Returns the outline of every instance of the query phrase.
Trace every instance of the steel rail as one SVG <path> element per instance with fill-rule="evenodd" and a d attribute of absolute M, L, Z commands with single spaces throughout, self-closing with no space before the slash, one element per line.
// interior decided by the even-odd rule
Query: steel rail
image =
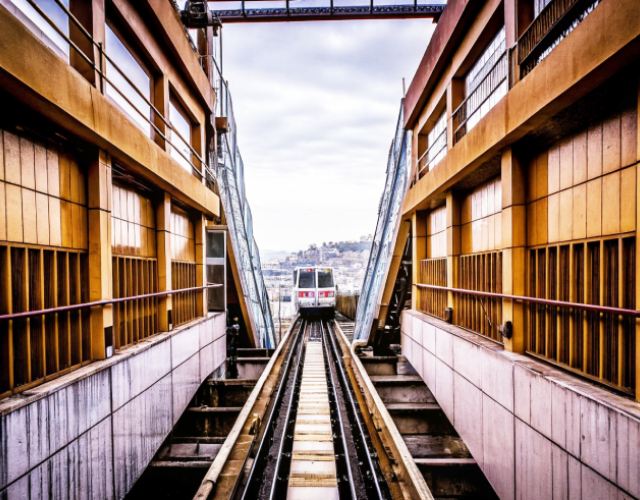
<path fill-rule="evenodd" d="M 14 320 L 55 313 L 66 312 L 95 307 L 151 298 L 155 298 L 183 293 L 199 291 L 211 288 L 223 287 L 223 284 L 209 284 L 205 285 L 174 290 L 169 290 L 132 296 L 105 299 L 83 303 L 59 306 L 37 310 L 9 313 L 0 315 L 0 321 L 5 320 Z"/>
<path fill-rule="evenodd" d="M 387 491 L 383 491 L 382 484 L 386 486 L 386 482 L 371 457 L 376 453 L 370 449 L 367 439 L 367 433 L 359 413 L 359 407 L 353 397 L 351 385 L 345 371 L 344 363 L 339 350 L 335 343 L 332 332 L 326 335 L 330 342 L 342 384 L 345 389 L 344 393 L 350 409 L 352 417 L 352 426 L 354 422 L 356 430 L 363 448 L 363 456 L 365 454 L 366 466 L 369 471 L 372 485 L 377 498 L 382 499 L 391 498 Z M 367 485 L 371 487 L 371 483 Z"/>
<path fill-rule="evenodd" d="M 277 500 L 283 498 L 282 491 L 282 485 L 288 484 L 288 477 L 291 461 L 291 453 L 293 445 L 295 420 L 297 413 L 297 404 L 295 404 L 299 398 L 299 392 L 306 347 L 304 340 L 304 329 L 301 337 L 301 345 L 299 349 L 299 355 L 293 378 L 293 385 L 287 406 L 285 425 L 278 449 L 278 453 L 271 485 L 269 496 L 269 500 Z M 292 448 L 287 450 L 289 452 L 285 454 L 285 447 Z"/>
<path fill-rule="evenodd" d="M 330 354 L 327 338 L 327 331 L 324 320 L 321 324 L 322 334 L 322 341 L 327 367 L 328 378 L 327 378 L 329 387 L 333 394 L 337 424 L 342 448 L 342 454 L 348 478 L 349 496 L 354 500 L 358 498 L 355 488 L 354 476 L 352 471 L 353 465 L 348 451 L 349 449 L 346 441 L 345 432 L 345 423 L 337 399 L 336 389 L 337 385 L 334 373 L 335 368 L 335 364 L 330 361 L 334 359 Z M 342 387 L 344 393 L 347 388 Z M 340 494 L 341 498 L 343 498 L 343 494 Z"/>
<path fill-rule="evenodd" d="M 275 428 L 276 418 L 276 411 L 279 410 L 281 401 L 284 396 L 284 392 L 287 388 L 286 383 L 291 366 L 293 358 L 299 343 L 303 337 L 306 327 L 306 321 L 298 317 L 299 328 L 292 341 L 282 372 L 274 399 L 264 423 L 265 427 L 257 449 L 254 458 L 252 465 L 244 485 L 243 491 L 240 495 L 240 499 L 252 499 L 256 497 L 254 484 L 258 471 L 258 467 L 263 467 L 263 462 L 269 449 Z"/>
<path fill-rule="evenodd" d="M 572 302 L 559 300 L 508 294 L 465 289 L 445 286 L 417 283 L 416 287 L 423 288 L 484 297 L 505 299 L 512 300 L 519 302 L 525 302 L 551 306 L 579 309 L 592 312 L 607 313 L 636 317 L 640 317 L 640 310 L 629 309 L 610 306 Z"/>

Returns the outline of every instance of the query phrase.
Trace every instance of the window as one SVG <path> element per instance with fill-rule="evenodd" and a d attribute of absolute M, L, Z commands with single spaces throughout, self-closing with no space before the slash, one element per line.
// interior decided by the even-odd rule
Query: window
<path fill-rule="evenodd" d="M 506 42 L 504 26 L 493 39 L 465 77 L 465 94 L 467 98 L 466 117 L 467 115 L 466 131 L 470 130 L 507 92 L 507 74 L 508 68 L 506 56 Z"/>
<path fill-rule="evenodd" d="M 445 157 L 447 149 L 447 126 L 446 111 L 443 111 L 433 126 L 429 131 L 427 135 L 427 149 L 420 159 L 419 169 L 421 173 L 425 169 L 430 170 Z"/>
<path fill-rule="evenodd" d="M 171 125 L 170 136 L 170 154 L 187 172 L 192 172 L 192 166 L 190 160 L 192 156 L 190 147 L 192 139 L 192 127 L 190 119 L 184 110 L 175 100 L 171 99 L 169 105 L 169 121 Z"/>
<path fill-rule="evenodd" d="M 298 288 L 315 288 L 315 270 L 301 270 L 299 274 L 299 283 Z"/>
<path fill-rule="evenodd" d="M 150 135 L 151 131 L 151 77 L 140 61 L 125 44 L 110 25 L 106 25 L 105 29 L 107 62 L 106 67 L 106 74 L 110 82 L 106 87 L 106 94 L 144 131 Z"/>
<path fill-rule="evenodd" d="M 10 0 L 24 15 L 28 21 L 27 25 L 36 32 L 45 43 L 55 50 L 61 52 L 68 61 L 70 48 L 68 42 L 52 27 L 51 22 L 55 24 L 68 38 L 69 36 L 69 20 L 67 15 L 61 7 L 53 0 L 35 0 L 35 2 L 49 19 L 44 18 L 38 12 L 27 0 Z M 69 5 L 69 0 L 62 0 L 62 2 L 68 9 Z"/>
<path fill-rule="evenodd" d="M 318 270 L 318 288 L 326 288 L 334 286 L 333 277 L 331 270 Z"/>

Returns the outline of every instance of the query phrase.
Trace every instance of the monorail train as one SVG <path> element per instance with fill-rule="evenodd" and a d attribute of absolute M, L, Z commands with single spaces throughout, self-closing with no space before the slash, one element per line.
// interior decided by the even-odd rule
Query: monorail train
<path fill-rule="evenodd" d="M 293 277 L 293 301 L 295 311 L 303 316 L 317 314 L 330 317 L 334 317 L 336 302 L 336 287 L 334 277 L 333 269 L 328 267 L 299 267 L 294 270 Z"/>

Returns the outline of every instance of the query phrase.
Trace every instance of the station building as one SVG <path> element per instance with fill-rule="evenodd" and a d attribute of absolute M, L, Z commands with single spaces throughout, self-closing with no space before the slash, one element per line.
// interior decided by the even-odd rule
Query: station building
<path fill-rule="evenodd" d="M 186 31 L 175 4 L 167 0 L 58 0 L 52 1 L 0 0 L 0 498 L 86 497 L 122 497 L 128 492 L 206 377 L 223 372 L 226 355 L 225 272 L 207 265 L 211 260 L 225 268 L 225 220 L 213 171 L 217 139 L 215 124 L 216 95 L 212 29 Z M 237 289 L 231 282 L 228 300 L 238 306 Z"/>
<path fill-rule="evenodd" d="M 402 316 L 402 350 L 414 367 L 420 373 L 501 498 L 627 498 L 640 496 L 640 338 L 637 319 L 640 279 L 638 259 L 639 127 L 640 8 L 636 0 L 449 0 L 404 100 L 405 126 L 412 133 L 411 184 L 404 201 L 401 233 L 411 235 L 412 269 L 412 305 Z M 402 254 L 402 238 L 398 238 L 396 255 Z"/>

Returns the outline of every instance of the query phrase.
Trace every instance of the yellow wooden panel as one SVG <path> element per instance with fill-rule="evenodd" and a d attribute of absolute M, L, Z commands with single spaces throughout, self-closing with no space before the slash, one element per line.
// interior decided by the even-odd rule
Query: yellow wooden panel
<path fill-rule="evenodd" d="M 48 185 L 47 159 L 47 153 L 45 148 L 39 144 L 35 144 L 34 150 L 35 168 L 35 176 L 36 190 L 42 193 L 48 193 L 47 183 Z"/>
<path fill-rule="evenodd" d="M 571 187 L 573 184 L 573 140 L 569 139 L 562 142 L 560 146 L 560 189 L 565 189 Z"/>
<path fill-rule="evenodd" d="M 70 180 L 69 178 L 70 186 L 70 200 L 80 204 L 86 204 L 86 194 L 84 174 L 75 160 L 70 160 L 69 162 Z"/>
<path fill-rule="evenodd" d="M 17 136 L 6 131 L 3 132 L 4 147 L 4 155 L 5 177 L 6 181 L 19 185 L 21 181 L 20 155 L 19 140 Z"/>
<path fill-rule="evenodd" d="M 47 194 L 36 193 L 36 208 L 37 230 L 37 243 L 41 245 L 49 245 L 50 238 L 49 231 L 49 203 Z"/>
<path fill-rule="evenodd" d="M 34 146 L 32 142 L 26 139 L 22 138 L 20 140 L 20 158 L 22 181 L 21 185 L 35 190 L 34 152 Z M 26 232 L 25 234 L 25 240 L 26 238 Z"/>
<path fill-rule="evenodd" d="M 596 178 L 602 174 L 602 127 L 600 123 L 588 129 L 587 140 L 587 171 L 588 179 Z"/>
<path fill-rule="evenodd" d="M 536 198 L 542 198 L 548 194 L 548 155 L 546 152 L 538 157 L 536 171 Z"/>
<path fill-rule="evenodd" d="M 587 132 L 585 131 L 577 134 L 573 139 L 573 184 L 575 185 L 587 181 Z"/>
<path fill-rule="evenodd" d="M 49 205 L 49 234 L 50 244 L 54 246 L 60 246 L 62 243 L 61 216 L 61 203 L 58 198 L 50 197 L 48 198 Z M 51 184 L 49 184 L 50 188 Z"/>
<path fill-rule="evenodd" d="M 0 240 L 7 240 L 6 214 L 6 205 L 5 186 L 4 182 L 0 181 Z M 1 133 L 0 138 L 1 140 Z"/>
<path fill-rule="evenodd" d="M 536 228 L 537 224 L 536 213 L 536 206 L 538 202 L 532 202 L 527 205 L 527 222 L 526 226 L 527 230 L 527 245 L 532 246 L 538 245 Z"/>
<path fill-rule="evenodd" d="M 66 200 L 71 200 L 70 174 L 71 176 L 70 168 L 71 170 L 69 159 L 67 156 L 60 154 L 62 155 L 58 155 L 59 183 L 59 194 L 60 198 Z"/>
<path fill-rule="evenodd" d="M 23 188 L 22 191 L 22 205 L 23 227 L 24 243 L 37 243 L 37 231 L 36 210 L 35 191 Z"/>
<path fill-rule="evenodd" d="M 574 239 L 581 239 L 586 238 L 587 201 L 587 188 L 586 184 L 581 184 L 573 187 L 573 220 L 572 235 Z"/>
<path fill-rule="evenodd" d="M 61 222 L 62 246 L 67 247 L 73 247 L 73 214 L 72 203 L 62 200 L 60 204 Z"/>
<path fill-rule="evenodd" d="M 536 239 L 538 244 L 545 244 L 549 241 L 548 230 L 548 198 L 546 197 L 539 200 L 536 205 L 536 235 L 537 235 Z"/>
<path fill-rule="evenodd" d="M 602 179 L 598 178 L 588 182 L 587 185 L 587 237 L 601 236 L 602 232 Z"/>
<path fill-rule="evenodd" d="M 573 189 L 567 189 L 560 192 L 559 226 L 559 237 L 560 241 L 566 241 L 572 239 L 573 209 Z"/>
<path fill-rule="evenodd" d="M 603 235 L 610 234 L 615 234 L 620 232 L 620 172 L 615 172 L 602 177 L 602 231 Z"/>
<path fill-rule="evenodd" d="M 47 167 L 48 181 L 47 183 L 48 193 L 53 196 L 60 197 L 60 183 L 59 162 L 58 153 L 48 148 L 47 153 Z"/>
<path fill-rule="evenodd" d="M 83 249 L 87 248 L 87 214 L 86 209 L 84 206 L 76 204 L 72 204 L 72 215 L 73 231 L 72 235 L 74 248 Z"/>
<path fill-rule="evenodd" d="M 548 224 L 548 236 L 549 242 L 555 242 L 559 241 L 560 234 L 559 227 L 560 220 L 559 216 L 560 210 L 560 197 L 558 193 L 548 196 L 548 214 L 547 218 Z"/>
<path fill-rule="evenodd" d="M 638 145 L 637 132 L 637 113 L 635 109 L 633 110 L 626 110 L 621 117 L 621 160 L 622 166 L 626 166 L 634 164 L 637 160 L 637 149 Z"/>
<path fill-rule="evenodd" d="M 602 133 L 602 137 L 603 143 L 602 147 L 603 155 L 603 173 L 611 172 L 620 168 L 621 141 L 620 122 L 620 118 L 617 114 L 616 116 L 606 120 L 603 122 Z"/>
<path fill-rule="evenodd" d="M 499 249 L 503 246 L 502 234 L 503 236 L 502 227 L 503 225 L 502 220 L 503 216 L 502 213 L 498 213 L 493 216 L 495 219 L 495 233 L 494 237 L 495 241 L 494 246 L 495 249 Z M 518 229 L 521 229 L 524 233 L 524 227 Z M 521 236 L 522 240 L 524 240 L 524 236 Z"/>
<path fill-rule="evenodd" d="M 560 182 L 560 166 L 559 147 L 554 147 L 549 150 L 548 155 L 548 164 L 547 168 L 548 172 L 548 192 L 549 194 L 557 192 L 559 190 Z"/>
<path fill-rule="evenodd" d="M 22 200 L 21 187 L 8 184 L 6 186 L 6 201 L 7 223 L 7 241 L 23 242 L 23 220 L 21 215 L 22 213 Z"/>
<path fill-rule="evenodd" d="M 625 169 L 621 171 L 620 190 L 620 231 L 623 232 L 635 231 L 636 227 L 636 167 L 634 166 Z"/>

